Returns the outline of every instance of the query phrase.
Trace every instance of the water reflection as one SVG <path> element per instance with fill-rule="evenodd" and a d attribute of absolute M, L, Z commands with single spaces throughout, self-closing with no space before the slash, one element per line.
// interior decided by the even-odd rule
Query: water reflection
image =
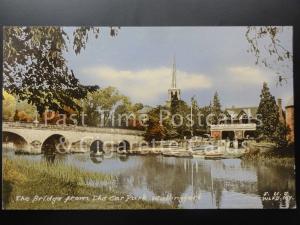
<path fill-rule="evenodd" d="M 271 168 L 262 163 L 261 165 L 257 165 L 257 174 L 259 179 L 257 181 L 258 189 L 258 193 L 262 198 L 263 208 L 292 208 L 296 206 L 295 198 L 289 200 L 289 196 L 295 196 L 295 180 L 294 171 L 281 168 L 282 167 L 273 167 Z"/>
<path fill-rule="evenodd" d="M 98 156 L 92 153 L 90 153 L 90 158 L 93 163 L 97 164 L 102 163 L 103 159 L 104 161 L 104 157 L 105 156 L 101 155 Z"/>
<path fill-rule="evenodd" d="M 122 155 L 118 155 L 119 159 L 119 160 L 124 162 L 128 161 L 129 157 L 128 155 L 120 154 Z"/>
<path fill-rule="evenodd" d="M 54 163 L 56 154 L 54 153 L 50 153 L 48 154 L 44 154 L 43 157 L 46 161 L 47 162 L 51 164 L 53 164 Z"/>
<path fill-rule="evenodd" d="M 128 185 L 133 189 L 138 189 L 141 187 L 147 186 L 147 190 L 158 196 L 173 196 L 171 202 L 175 207 L 184 206 L 184 203 L 180 202 L 176 197 L 185 196 L 191 196 L 198 201 L 191 204 L 200 207 L 215 207 L 220 208 L 221 206 L 223 191 L 243 193 L 255 193 L 252 186 L 255 186 L 255 182 L 251 176 L 248 179 L 249 174 L 249 170 L 244 170 L 239 161 L 238 167 L 231 167 L 235 165 L 228 166 L 220 160 L 216 161 L 211 161 L 175 158 L 153 157 L 141 157 L 142 162 L 138 169 L 131 169 L 124 172 L 118 176 L 119 186 L 128 189 Z M 201 195 L 209 194 L 210 201 L 204 203 Z M 244 178 L 239 181 L 237 175 Z M 252 176 L 255 175 L 255 170 L 252 170 Z M 222 176 L 222 174 L 226 174 L 228 176 Z"/>
<path fill-rule="evenodd" d="M 248 162 L 238 159 L 211 160 L 178 158 L 158 156 L 133 156 L 114 154 L 112 158 L 100 157 L 95 157 L 88 154 L 70 154 L 68 155 L 57 155 L 47 158 L 52 162 L 57 160 L 61 160 L 68 164 L 74 165 L 88 170 L 101 172 L 116 176 L 117 180 L 117 188 L 122 191 L 141 197 L 146 194 L 147 198 L 158 197 L 164 197 L 166 201 L 176 207 L 191 208 L 292 208 L 296 206 L 295 199 L 295 177 L 293 168 L 289 168 L 259 164 L 256 162 Z M 17 157 L 35 158 L 40 156 L 12 156 Z M 281 195 L 274 198 L 274 192 Z"/>
<path fill-rule="evenodd" d="M 41 159 L 44 160 L 49 163 L 52 164 L 55 162 L 65 162 L 68 156 L 66 155 L 68 154 L 64 154 L 50 153 L 46 153 L 48 154 L 43 154 L 41 155 Z M 30 157 L 30 156 L 29 154 L 26 158 Z"/>

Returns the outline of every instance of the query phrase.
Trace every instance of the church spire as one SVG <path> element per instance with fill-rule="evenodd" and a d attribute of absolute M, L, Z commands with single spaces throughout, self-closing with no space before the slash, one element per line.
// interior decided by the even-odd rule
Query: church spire
<path fill-rule="evenodd" d="M 172 82 L 171 87 L 168 91 L 169 99 L 168 98 L 168 103 L 169 107 L 171 103 L 173 100 L 180 100 L 180 97 L 181 93 L 180 89 L 177 88 L 176 79 L 176 66 L 175 55 L 173 59 L 172 77 Z"/>
<path fill-rule="evenodd" d="M 173 58 L 173 64 L 172 79 L 172 86 L 171 87 L 172 89 L 176 89 L 176 66 L 175 55 Z"/>

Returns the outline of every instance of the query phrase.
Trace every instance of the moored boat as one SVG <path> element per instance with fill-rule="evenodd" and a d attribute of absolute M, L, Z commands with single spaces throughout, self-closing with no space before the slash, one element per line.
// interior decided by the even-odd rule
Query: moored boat
<path fill-rule="evenodd" d="M 193 157 L 196 158 L 205 158 L 205 154 L 203 153 L 193 153 Z"/>
<path fill-rule="evenodd" d="M 229 148 L 229 150 L 228 148 L 224 154 L 223 158 L 226 159 L 236 158 L 240 158 L 246 153 L 246 149 L 244 148 L 235 149 L 233 148 Z"/>
<path fill-rule="evenodd" d="M 208 159 L 213 159 L 222 158 L 224 155 L 223 150 L 222 152 L 221 147 L 216 146 L 212 145 L 207 145 L 209 146 L 206 146 L 204 151 L 205 153 L 205 158 Z"/>
<path fill-rule="evenodd" d="M 192 153 L 193 153 L 193 157 L 202 158 L 219 158 L 223 156 L 224 154 L 220 147 L 213 145 L 198 145 L 200 146 L 195 146 L 191 147 Z"/>
<path fill-rule="evenodd" d="M 240 158 L 245 154 L 241 153 L 237 153 L 239 154 L 225 154 L 221 157 L 224 159 L 229 159 Z"/>
<path fill-rule="evenodd" d="M 205 155 L 205 159 L 222 159 L 224 156 L 224 154 L 222 153 L 206 153 Z"/>
<path fill-rule="evenodd" d="M 176 157 L 193 157 L 192 153 L 189 151 L 184 151 L 180 150 L 182 151 L 163 151 L 162 154 L 163 156 Z"/>

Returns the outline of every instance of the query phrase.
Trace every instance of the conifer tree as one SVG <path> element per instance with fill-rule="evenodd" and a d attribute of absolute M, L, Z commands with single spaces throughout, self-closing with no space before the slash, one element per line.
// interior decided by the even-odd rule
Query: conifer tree
<path fill-rule="evenodd" d="M 258 135 L 264 137 L 265 139 L 272 140 L 275 134 L 275 132 L 279 123 L 279 113 L 274 96 L 272 96 L 266 82 L 264 82 L 260 97 L 260 102 L 258 108 L 257 113 L 260 117 L 261 123 L 257 128 L 257 131 Z"/>
<path fill-rule="evenodd" d="M 217 91 L 216 91 L 213 98 L 212 109 L 211 107 L 212 111 L 213 115 L 214 115 L 212 121 L 213 124 L 217 124 L 218 123 L 218 119 L 221 113 L 222 113 L 220 100 Z"/>
<path fill-rule="evenodd" d="M 280 122 L 279 123 L 274 134 L 273 140 L 276 142 L 277 146 L 279 149 L 283 149 L 288 146 L 287 134 L 291 131 L 290 130 L 284 123 Z"/>

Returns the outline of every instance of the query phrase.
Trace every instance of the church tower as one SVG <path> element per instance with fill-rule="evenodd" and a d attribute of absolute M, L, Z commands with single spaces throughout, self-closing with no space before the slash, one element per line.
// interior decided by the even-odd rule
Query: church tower
<path fill-rule="evenodd" d="M 177 88 L 176 71 L 176 65 L 175 56 L 173 60 L 172 78 L 171 88 L 168 91 L 168 98 L 167 105 L 170 106 L 172 101 L 175 100 L 181 100 L 181 92 L 179 88 Z"/>

